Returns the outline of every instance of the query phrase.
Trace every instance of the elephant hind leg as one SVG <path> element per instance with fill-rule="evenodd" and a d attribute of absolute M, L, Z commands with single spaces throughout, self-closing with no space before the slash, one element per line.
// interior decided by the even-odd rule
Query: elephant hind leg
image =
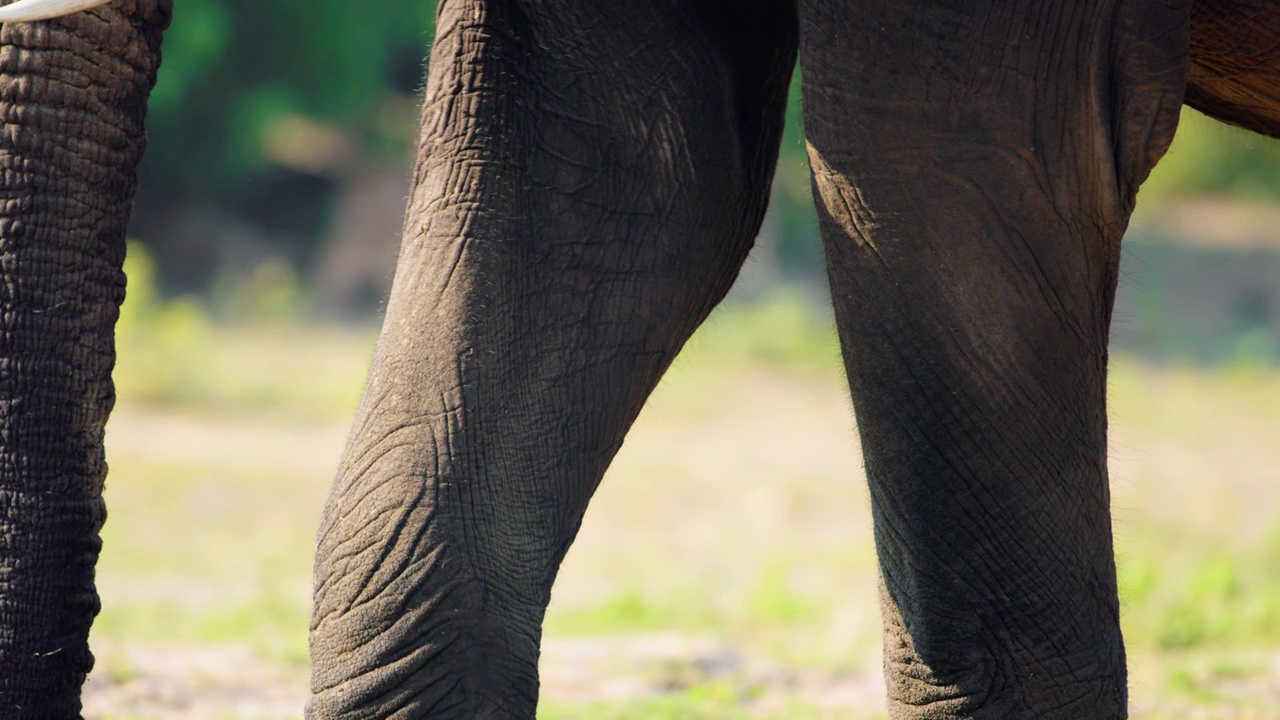
<path fill-rule="evenodd" d="M 837 321 L 866 464 L 881 571 L 890 716 L 897 720 L 1122 718 L 1126 711 L 1126 685 L 1110 527 L 1105 406 L 1108 329 L 1123 234 L 1137 186 L 1173 136 L 1182 94 L 1187 5 L 1153 0 L 1024 0 L 948 3 L 925 0 L 874 0 L 847 5 L 805 0 L 800 8 L 806 130 Z"/>
<path fill-rule="evenodd" d="M 1280 0 L 1198 0 L 1193 6 L 1190 23 L 1190 63 L 1185 103 L 1216 119 L 1273 137 L 1280 137 Z"/>
<path fill-rule="evenodd" d="M 442 717 L 533 718 L 537 696 L 538 645 L 552 581 L 584 514 L 588 500 L 650 391 L 684 342 L 729 288 L 761 223 L 776 156 L 797 40 L 794 11 L 786 1 L 762 0 L 745 12 L 714 14 L 701 2 L 584 3 L 497 1 L 441 4 L 423 115 L 423 137 L 398 268 L 371 377 L 321 526 L 315 573 L 310 717 Z"/>

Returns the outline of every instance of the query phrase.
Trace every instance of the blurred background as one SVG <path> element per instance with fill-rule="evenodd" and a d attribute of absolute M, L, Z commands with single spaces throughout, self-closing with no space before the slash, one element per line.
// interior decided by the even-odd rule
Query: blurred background
<path fill-rule="evenodd" d="M 92 639 L 99 661 L 85 695 L 88 717 L 297 718 L 306 693 L 310 566 L 315 526 L 363 383 L 397 250 L 435 4 L 419 0 L 343 3 L 184 0 L 178 3 L 149 117 L 150 139 L 131 231 L 128 295 L 119 325 L 118 408 L 108 429 L 109 508 L 99 580 L 104 606 Z M 650 402 L 602 486 L 561 574 L 547 622 L 541 718 L 874 718 L 883 716 L 874 551 L 860 460 L 830 316 L 802 137 L 798 92 L 794 92 L 770 212 L 739 286 L 693 340 Z M 1135 718 L 1264 718 L 1280 711 L 1280 145 L 1186 112 L 1175 146 L 1143 189 L 1125 251 L 1113 334 L 1111 462 L 1125 629 L 1130 647 Z"/>

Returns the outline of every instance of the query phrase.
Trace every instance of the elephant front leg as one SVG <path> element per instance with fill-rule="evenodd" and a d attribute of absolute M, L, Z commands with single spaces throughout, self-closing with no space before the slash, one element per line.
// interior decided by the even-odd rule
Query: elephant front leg
<path fill-rule="evenodd" d="M 679 348 L 730 286 L 763 216 L 795 49 L 795 17 L 788 3 L 755 2 L 740 16 L 716 18 L 700 3 L 538 3 L 496 2 L 444 3 L 431 62 L 419 164 L 396 278 L 370 380 L 320 531 L 311 640 L 313 672 L 309 717 L 532 718 L 535 711 L 540 630 L 553 579 L 600 478 L 644 400 Z"/>
<path fill-rule="evenodd" d="M 102 496 L 105 474 L 104 427 L 116 397 L 110 375 L 115 357 L 113 330 L 124 293 L 125 234 L 136 185 L 135 168 L 143 153 L 146 101 L 155 79 L 162 33 L 172 12 L 170 0 L 122 0 L 97 11 L 39 23 L 7 23 L 0 27 L 0 718 L 79 718 L 80 688 L 93 664 L 87 637 L 100 603 L 93 582 L 106 512 Z"/>
<path fill-rule="evenodd" d="M 807 133 L 837 318 L 870 481 L 882 579 L 886 675 L 893 718 L 1119 718 L 1127 715 L 1125 669 L 1110 527 L 1105 401 L 1108 330 L 1122 236 L 1140 183 L 1172 138 L 1183 94 L 1187 3 L 1129 2 L 863 2 L 849 8 L 811 0 L 801 7 Z"/>

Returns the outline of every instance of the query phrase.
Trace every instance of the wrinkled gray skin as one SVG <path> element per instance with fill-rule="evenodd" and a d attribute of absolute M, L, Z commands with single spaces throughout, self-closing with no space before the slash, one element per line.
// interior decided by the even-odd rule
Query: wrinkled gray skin
<path fill-rule="evenodd" d="M 883 586 L 886 675 L 894 718 L 1120 718 L 1126 714 L 1125 658 L 1119 626 L 1106 468 L 1106 344 L 1122 237 L 1140 184 L 1172 140 L 1183 100 L 1238 124 L 1277 134 L 1280 10 L 1275 1 L 1189 0 L 914 0 L 592 3 L 470 0 L 443 3 L 429 71 L 421 147 L 398 270 L 369 384 L 320 530 L 311 643 L 314 666 L 310 717 L 533 717 L 540 628 L 553 580 L 598 481 L 662 371 L 733 281 L 758 229 L 774 165 L 789 73 L 800 46 L 807 134 L 838 325 L 870 480 Z"/>
<path fill-rule="evenodd" d="M 1110 533 L 1105 448 L 1106 340 L 1122 235 L 1139 185 L 1170 142 L 1182 102 L 1249 129 L 1280 136 L 1280 0 L 1024 0 L 953 2 L 916 0 L 591 3 L 452 0 L 442 3 L 423 116 L 423 138 L 397 277 L 369 385 L 320 531 L 313 626 L 313 718 L 459 717 L 528 718 L 535 713 L 540 626 L 554 576 L 597 483 L 646 397 L 683 342 L 729 288 L 760 224 L 776 156 L 788 76 L 801 48 L 807 131 L 836 312 L 871 485 L 884 592 L 886 670 L 893 718 L 1123 718 L 1126 690 Z M 98 603 L 92 580 L 103 510 L 102 429 L 113 401 L 111 332 L 123 291 L 123 234 L 143 140 L 141 124 L 171 0 L 121 0 L 90 14 L 0 29 L 0 620 L 0 717 L 77 717 L 79 687 L 92 662 L 85 639 Z"/>
<path fill-rule="evenodd" d="M 124 235 L 135 187 L 134 170 L 143 150 L 143 116 L 158 62 L 161 31 L 168 23 L 171 0 L 121 0 L 98 10 L 54 21 L 0 26 L 0 718 L 77 718 L 80 687 L 93 662 L 86 638 L 99 604 L 93 581 L 105 508 L 101 495 L 104 477 L 103 428 L 115 399 L 110 373 L 114 360 L 113 328 L 124 292 Z"/>

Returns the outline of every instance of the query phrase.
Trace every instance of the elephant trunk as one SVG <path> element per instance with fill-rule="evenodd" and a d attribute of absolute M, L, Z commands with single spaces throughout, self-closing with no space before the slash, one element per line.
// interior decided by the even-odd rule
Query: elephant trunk
<path fill-rule="evenodd" d="M 106 514 L 101 494 L 106 470 L 102 433 L 113 403 L 114 325 L 124 293 L 124 235 L 136 184 L 136 167 L 144 149 L 143 119 L 158 64 L 161 34 L 171 14 L 171 0 L 124 0 L 97 11 L 39 24 L 9 24 L 0 29 L 0 302 L 0 716 L 79 717 L 79 689 L 93 662 L 86 637 L 99 607 L 93 571 L 101 543 L 98 533 Z"/>

